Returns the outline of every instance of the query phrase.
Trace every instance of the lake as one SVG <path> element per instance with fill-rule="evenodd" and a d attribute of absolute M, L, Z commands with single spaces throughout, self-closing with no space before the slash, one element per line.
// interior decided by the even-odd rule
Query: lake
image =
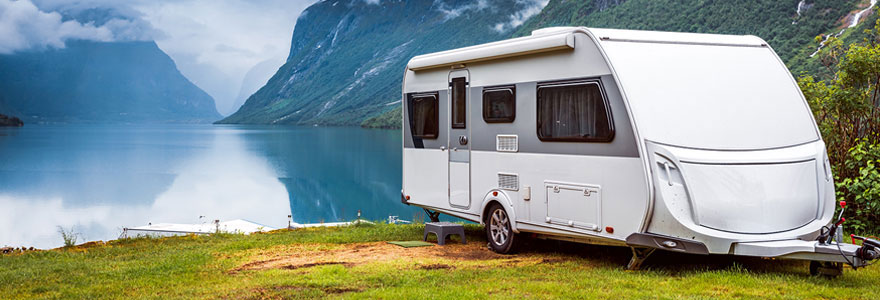
<path fill-rule="evenodd" d="M 0 246 L 31 246 L 49 248 L 63 245 L 58 226 L 80 233 L 80 241 L 117 239 L 123 227 L 141 226 L 150 223 L 184 223 L 193 224 L 221 220 L 244 219 L 276 228 L 286 228 L 289 214 L 298 223 L 333 222 L 356 219 L 359 209 L 366 220 L 386 220 L 390 214 L 408 220 L 424 218 L 421 209 L 400 204 L 401 176 L 401 136 L 399 131 L 340 127 L 251 126 L 225 125 L 28 125 L 22 128 L 0 128 Z"/>

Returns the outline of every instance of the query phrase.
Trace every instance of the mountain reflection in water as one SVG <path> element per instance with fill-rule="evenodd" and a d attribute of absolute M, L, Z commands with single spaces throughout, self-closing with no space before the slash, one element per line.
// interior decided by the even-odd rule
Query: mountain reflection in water
<path fill-rule="evenodd" d="M 341 128 L 266 126 L 182 125 L 29 125 L 24 128 L 0 128 L 0 246 L 34 246 L 43 249 L 62 245 L 58 226 L 81 233 L 80 241 L 113 239 L 118 236 L 122 228 L 163 222 L 176 223 L 199 223 L 214 220 L 244 219 L 276 228 L 286 227 L 289 213 L 299 223 L 330 222 L 355 219 L 360 209 L 366 219 L 385 219 L 390 215 L 398 215 L 405 219 L 420 217 L 420 210 L 399 203 L 401 159 L 399 131 Z"/>

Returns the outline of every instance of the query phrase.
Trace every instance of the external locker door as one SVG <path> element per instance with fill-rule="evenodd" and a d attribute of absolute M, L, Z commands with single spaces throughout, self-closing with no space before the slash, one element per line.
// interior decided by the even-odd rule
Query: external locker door
<path fill-rule="evenodd" d="M 552 224 L 567 226 L 578 229 L 594 231 L 600 231 L 601 221 L 601 188 L 598 186 L 566 183 L 550 182 L 545 182 L 547 213 L 545 221 Z"/>

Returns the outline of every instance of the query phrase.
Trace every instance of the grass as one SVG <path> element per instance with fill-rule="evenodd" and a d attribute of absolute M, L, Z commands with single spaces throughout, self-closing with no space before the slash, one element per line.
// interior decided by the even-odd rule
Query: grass
<path fill-rule="evenodd" d="M 481 228 L 467 224 L 469 245 L 449 242 L 446 246 L 403 248 L 375 242 L 420 239 L 423 227 L 418 225 L 389 225 L 381 224 L 339 228 L 312 228 L 247 236 L 228 234 L 163 238 L 139 238 L 20 254 L 0 256 L 0 299 L 37 298 L 147 298 L 162 299 L 185 298 L 387 298 L 555 298 L 559 297 L 595 299 L 618 298 L 686 298 L 879 299 L 880 269 L 871 267 L 854 271 L 848 268 L 843 275 L 834 279 L 809 276 L 805 262 L 657 253 L 648 260 L 643 271 L 625 271 L 622 267 L 630 256 L 627 248 L 591 246 L 550 241 L 533 241 L 522 254 L 501 256 L 487 252 Z"/>

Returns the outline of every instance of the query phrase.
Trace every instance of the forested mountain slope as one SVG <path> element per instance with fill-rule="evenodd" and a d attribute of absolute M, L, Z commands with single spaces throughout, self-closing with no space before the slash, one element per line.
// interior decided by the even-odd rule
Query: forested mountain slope
<path fill-rule="evenodd" d="M 349 1 L 322 1 L 308 8 L 298 20 L 294 31 L 290 55 L 287 61 L 266 85 L 249 98 L 239 111 L 225 119 L 220 123 L 246 123 L 319 125 L 358 125 L 367 117 L 393 109 L 400 97 L 401 80 L 406 62 L 416 55 L 488 42 L 509 37 L 512 30 L 505 27 L 514 13 L 534 5 L 533 1 L 509 0 L 495 1 L 441 0 L 384 1 L 374 4 L 359 0 Z"/>
<path fill-rule="evenodd" d="M 310 7 L 296 24 L 290 58 L 266 86 L 250 97 L 242 109 L 222 122 L 227 123 L 354 125 L 370 118 L 366 125 L 376 127 L 400 126 L 384 122 L 398 118 L 392 109 L 398 106 L 402 73 L 407 60 L 415 55 L 526 35 L 535 29 L 553 26 L 579 26 L 647 30 L 756 35 L 766 40 L 796 74 L 805 71 L 815 71 L 818 67 L 810 55 L 819 46 L 815 36 L 838 31 L 846 25 L 847 17 L 868 4 L 861 0 L 781 0 L 730 1 L 710 0 L 552 0 L 535 16 L 522 13 L 546 2 L 539 1 L 380 1 L 378 5 L 355 1 L 322 1 Z"/>
<path fill-rule="evenodd" d="M 750 35 L 756 35 L 766 40 L 789 66 L 793 63 L 800 63 L 804 57 L 797 57 L 814 48 L 809 47 L 816 45 L 815 37 L 842 24 L 841 19 L 856 8 L 856 0 L 758 0 L 754 1 L 660 0 L 596 0 L 592 1 L 570 0 L 551 0 L 541 13 L 530 19 L 516 32 L 515 36 L 528 35 L 532 30 L 550 26 L 579 26 L 626 29 Z"/>

